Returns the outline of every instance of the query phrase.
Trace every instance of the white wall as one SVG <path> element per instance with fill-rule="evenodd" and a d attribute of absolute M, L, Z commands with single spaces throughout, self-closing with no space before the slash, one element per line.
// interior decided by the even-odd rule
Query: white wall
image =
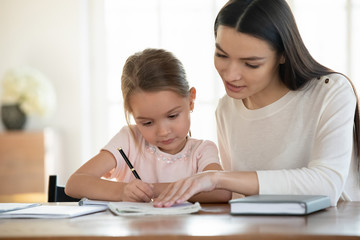
<path fill-rule="evenodd" d="M 105 83 L 106 75 L 104 70 L 106 65 L 104 53 L 104 28 L 101 16 L 103 5 L 103 0 L 0 0 L 0 79 L 8 68 L 26 65 L 36 68 L 45 74 L 54 85 L 57 96 L 57 108 L 55 114 L 46 121 L 33 118 L 27 123 L 26 130 L 30 131 L 49 126 L 58 132 L 61 148 L 60 162 L 56 163 L 56 171 L 52 172 L 59 176 L 59 183 L 64 184 L 72 172 L 97 152 L 108 141 L 105 123 L 108 113 L 105 108 Z M 353 45 L 352 72 L 347 72 L 342 69 L 335 70 L 343 71 L 351 77 L 355 83 L 359 82 L 359 72 L 357 66 L 359 55 L 359 48 L 357 43 L 360 35 L 357 30 L 352 32 L 354 38 Z M 359 23 L 359 1 L 353 0 L 355 6 L 353 9 L 354 29 L 358 29 Z M 333 53 L 329 53 L 324 59 L 330 59 Z M 332 38 L 344 36 L 336 33 Z M 4 131 L 3 127 L 0 122 L 0 131 Z M 287 0 L 293 3 L 303 1 Z M 165 47 L 171 47 L 164 41 Z M 327 15 L 328 11 L 321 13 Z M 311 28 L 304 26 L 306 30 Z M 317 29 L 317 25 L 312 24 Z"/>
<path fill-rule="evenodd" d="M 62 164 L 56 164 L 57 168 L 55 173 L 59 175 L 59 184 L 65 183 L 70 174 L 86 159 L 83 153 L 87 149 L 81 139 L 88 137 L 86 131 L 88 125 L 84 127 L 82 120 L 89 119 L 89 109 L 81 109 L 81 102 L 89 100 L 85 82 L 89 75 L 88 32 L 87 21 L 83 21 L 87 18 L 88 0 L 0 0 L 0 77 L 2 77 L 5 71 L 9 68 L 25 65 L 33 67 L 43 72 L 54 85 L 57 96 L 57 108 L 54 115 L 50 119 L 38 121 L 30 118 L 25 130 L 30 131 L 49 126 L 57 130 L 62 146 Z M 0 131 L 5 131 L 0 123 Z"/>

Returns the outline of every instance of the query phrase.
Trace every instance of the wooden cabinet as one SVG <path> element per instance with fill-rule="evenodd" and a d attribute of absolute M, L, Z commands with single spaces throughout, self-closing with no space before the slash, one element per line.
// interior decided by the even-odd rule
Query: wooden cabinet
<path fill-rule="evenodd" d="M 7 199 L 13 200 L 10 196 L 22 194 L 26 196 L 30 194 L 35 195 L 45 196 L 47 192 L 48 173 L 47 168 L 48 163 L 46 158 L 48 150 L 46 146 L 47 137 L 46 130 L 42 131 L 16 131 L 0 132 L 0 201 L 4 202 Z"/>

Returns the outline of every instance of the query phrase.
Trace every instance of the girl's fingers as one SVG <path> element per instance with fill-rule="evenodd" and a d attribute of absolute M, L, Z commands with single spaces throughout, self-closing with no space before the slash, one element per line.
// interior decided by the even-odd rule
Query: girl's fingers
<path fill-rule="evenodd" d="M 149 202 L 150 202 L 154 195 L 152 185 L 146 184 L 148 183 L 141 182 L 138 186 L 137 184 L 138 192 L 137 190 L 138 199 L 140 199 L 140 201 Z"/>
<path fill-rule="evenodd" d="M 127 184 L 125 191 L 124 189 L 124 196 L 123 201 L 127 201 L 146 202 L 150 202 L 153 197 L 154 194 L 153 189 L 153 185 L 143 182 L 140 180 L 135 180 Z"/>

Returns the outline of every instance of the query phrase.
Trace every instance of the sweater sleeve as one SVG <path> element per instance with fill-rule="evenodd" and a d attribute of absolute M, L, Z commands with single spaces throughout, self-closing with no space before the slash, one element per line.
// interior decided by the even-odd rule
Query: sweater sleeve
<path fill-rule="evenodd" d="M 259 190 L 260 194 L 321 194 L 329 196 L 333 205 L 335 206 L 343 190 L 348 174 L 353 151 L 353 127 L 356 99 L 353 89 L 347 80 L 340 75 L 335 75 L 336 77 L 327 81 L 326 87 L 317 94 L 324 95 L 315 136 L 313 150 L 309 161 L 308 166 L 299 169 L 279 170 L 269 170 L 257 171 L 259 183 Z"/>
<path fill-rule="evenodd" d="M 224 106 L 221 106 L 223 100 L 220 100 L 218 108 L 217 108 L 215 113 L 217 125 L 217 129 L 218 147 L 219 148 L 221 165 L 224 170 L 230 171 L 232 168 L 229 154 L 230 152 L 228 148 L 231 145 L 227 142 L 227 138 L 223 135 L 225 135 L 224 132 L 226 127 L 231 127 L 224 123 L 224 116 L 220 114 L 219 115 L 218 109 L 222 108 Z"/>

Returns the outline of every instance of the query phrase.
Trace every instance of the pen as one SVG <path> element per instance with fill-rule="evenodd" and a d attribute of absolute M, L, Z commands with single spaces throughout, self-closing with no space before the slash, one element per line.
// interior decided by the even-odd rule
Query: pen
<path fill-rule="evenodd" d="M 129 160 L 126 155 L 123 151 L 122 148 L 118 148 L 118 150 L 124 159 L 126 163 L 132 172 L 135 177 L 140 180 L 141 180 L 140 176 L 139 176 Z"/>
<path fill-rule="evenodd" d="M 123 152 L 122 148 L 118 148 L 118 150 L 127 164 L 130 169 L 135 177 L 140 180 L 141 180 L 140 176 L 137 173 L 135 169 L 132 165 L 131 163 L 124 152 Z M 151 200 L 152 203 L 154 201 L 152 197 Z"/>

